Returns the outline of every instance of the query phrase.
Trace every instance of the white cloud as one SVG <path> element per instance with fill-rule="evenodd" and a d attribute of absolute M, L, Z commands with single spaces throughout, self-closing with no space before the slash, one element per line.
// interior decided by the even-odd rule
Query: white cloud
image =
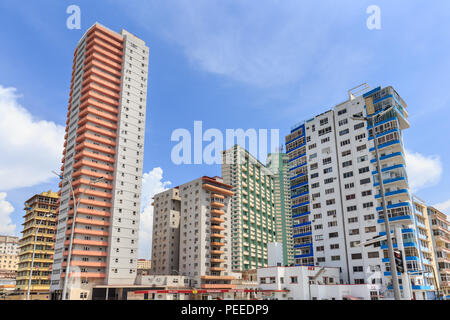
<path fill-rule="evenodd" d="M 431 156 L 423 155 L 417 152 L 413 152 L 406 150 L 405 154 L 406 158 L 407 170 L 408 178 L 410 187 L 412 192 L 416 192 L 421 189 L 435 185 L 439 182 L 442 174 L 442 164 L 439 156 L 433 155 Z"/>
<path fill-rule="evenodd" d="M 42 120 L 35 120 L 29 112 L 19 104 L 15 88 L 6 88 L 0 85 L 0 190 L 9 190 L 22 187 L 27 187 L 48 181 L 53 176 L 51 170 L 59 170 L 61 163 L 64 138 L 64 127 L 56 124 L 54 122 Z"/>
<path fill-rule="evenodd" d="M 433 207 L 447 214 L 448 215 L 450 215 L 450 198 L 449 200 L 433 205 Z"/>
<path fill-rule="evenodd" d="M 13 222 L 12 221 L 10 215 L 14 210 L 14 208 L 11 204 L 10 202 L 6 201 L 7 193 L 3 192 L 0 192 L 0 234 L 15 235 L 16 231 L 16 225 L 11 223 Z"/>
<path fill-rule="evenodd" d="M 167 190 L 171 183 L 170 181 L 163 181 L 163 171 L 160 167 L 156 167 L 143 175 L 142 186 L 142 197 L 140 221 L 139 240 L 139 258 L 151 258 L 151 245 L 153 221 L 153 212 L 152 199 L 154 195 L 163 191 Z"/>
<path fill-rule="evenodd" d="M 362 13 L 352 9 L 354 4 L 340 2 L 338 10 L 331 10 L 326 4 L 293 0 L 285 0 L 280 2 L 266 1 L 221 1 L 199 0 L 193 1 L 167 0 L 161 3 L 144 3 L 133 1 L 128 1 L 125 9 L 140 23 L 151 32 L 159 33 L 164 39 L 179 46 L 190 61 L 203 70 L 256 86 L 265 87 L 294 83 L 308 73 L 317 74 L 318 67 L 335 69 L 337 64 L 342 68 L 355 68 L 355 60 L 345 61 L 346 55 L 364 57 L 364 64 L 368 61 L 370 51 L 346 39 L 336 39 L 334 34 L 339 27 L 345 33 L 352 16 L 358 17 Z M 335 43 L 323 51 L 323 44 L 329 44 L 332 39 Z M 334 44 L 338 46 L 340 50 L 335 50 Z"/>

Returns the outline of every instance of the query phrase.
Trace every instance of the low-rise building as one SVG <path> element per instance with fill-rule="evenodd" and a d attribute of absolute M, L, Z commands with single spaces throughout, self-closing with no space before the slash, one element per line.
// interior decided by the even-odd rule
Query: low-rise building
<path fill-rule="evenodd" d="M 286 267 L 274 266 L 276 267 L 259 268 L 257 271 L 258 287 L 258 297 L 262 299 L 291 300 L 343 300 L 347 299 L 366 300 L 378 299 L 380 296 L 380 284 L 360 284 L 346 285 L 340 284 L 339 272 L 339 268 L 333 267 L 298 266 Z"/>
<path fill-rule="evenodd" d="M 447 299 L 450 299 L 450 233 L 449 228 L 450 222 L 446 214 L 442 213 L 434 207 L 428 206 L 428 214 L 432 231 L 432 242 L 436 260 L 436 264 L 438 275 L 438 279 L 437 283 L 439 287 L 440 294 Z"/>

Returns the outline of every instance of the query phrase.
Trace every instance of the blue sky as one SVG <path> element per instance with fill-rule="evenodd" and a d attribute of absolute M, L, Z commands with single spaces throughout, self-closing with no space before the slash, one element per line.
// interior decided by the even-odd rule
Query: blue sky
<path fill-rule="evenodd" d="M 57 190 L 57 181 L 49 172 L 60 167 L 63 147 L 61 134 L 64 130 L 74 49 L 79 39 L 93 23 L 98 22 L 118 32 L 123 28 L 143 39 L 150 48 L 150 58 L 144 167 L 144 212 L 153 193 L 188 181 L 202 175 L 220 175 L 220 165 L 174 165 L 170 157 L 174 143 L 170 141 L 171 132 L 179 127 L 192 131 L 194 120 L 203 120 L 203 129 L 279 129 L 281 141 L 292 125 L 322 112 L 347 99 L 347 90 L 366 81 L 371 87 L 393 85 L 408 105 L 411 128 L 404 132 L 405 146 L 409 153 L 408 165 L 417 195 L 430 204 L 437 204 L 448 213 L 450 206 L 450 150 L 448 125 L 450 118 L 447 112 L 450 102 L 450 22 L 448 18 L 450 2 L 444 0 L 427 3 L 418 0 L 398 1 L 278 1 L 274 0 L 250 1 L 175 0 L 159 1 L 17 1 L 0 1 L 0 36 L 3 42 L 0 55 L 0 119 L 0 233 L 19 233 L 22 221 L 23 202 L 35 193 L 50 189 Z M 73 3 L 81 8 L 81 30 L 69 30 L 66 26 L 66 7 Z M 365 11 L 369 5 L 378 5 L 381 11 L 381 30 L 369 30 L 365 24 L 369 16 Z M 144 240 L 151 232 L 151 208 L 142 215 Z"/>

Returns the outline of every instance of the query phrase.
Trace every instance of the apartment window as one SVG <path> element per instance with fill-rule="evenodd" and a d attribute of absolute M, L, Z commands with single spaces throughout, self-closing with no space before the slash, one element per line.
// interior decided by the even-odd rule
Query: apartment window
<path fill-rule="evenodd" d="M 364 215 L 364 220 L 371 220 L 375 219 L 375 218 L 374 214 L 370 214 L 368 215 Z"/>
<path fill-rule="evenodd" d="M 379 256 L 379 252 L 377 251 L 375 252 L 368 252 L 368 258 L 378 258 Z"/>
<path fill-rule="evenodd" d="M 365 144 L 364 144 L 360 146 L 357 146 L 357 151 L 361 151 L 367 148 Z"/>
<path fill-rule="evenodd" d="M 332 227 L 337 226 L 337 221 L 332 221 L 328 222 L 328 227 Z"/>
<path fill-rule="evenodd" d="M 347 109 L 343 109 L 339 111 L 338 112 L 338 116 L 346 113 L 347 111 Z"/>
<path fill-rule="evenodd" d="M 339 133 L 340 136 L 342 136 L 349 133 L 349 129 L 343 129 L 345 130 L 341 130 Z"/>
<path fill-rule="evenodd" d="M 325 118 L 320 120 L 320 125 L 324 125 L 328 123 L 328 118 Z"/>
<path fill-rule="evenodd" d="M 317 246 L 316 249 L 316 251 L 320 252 L 318 251 L 324 251 L 324 246 Z"/>
<path fill-rule="evenodd" d="M 348 119 L 347 118 L 342 120 L 341 119 L 338 123 L 340 127 L 341 126 L 344 125 L 348 123 Z"/>
<path fill-rule="evenodd" d="M 319 173 L 315 173 L 310 176 L 311 179 L 316 178 L 319 176 Z"/>
<path fill-rule="evenodd" d="M 329 233 L 329 238 L 334 238 L 338 237 L 338 232 L 331 232 L 333 233 Z"/>
<path fill-rule="evenodd" d="M 361 122 L 355 125 L 354 126 L 354 130 L 356 130 L 364 127 L 364 122 Z"/>
<path fill-rule="evenodd" d="M 326 189 L 325 192 L 326 195 L 333 193 L 334 193 L 334 188 L 329 188 L 331 189 Z"/>
<path fill-rule="evenodd" d="M 334 179 L 332 178 L 328 178 L 324 180 L 324 184 L 327 184 L 332 183 Z"/>
<path fill-rule="evenodd" d="M 353 172 L 351 171 L 349 172 L 347 172 L 343 174 L 343 178 L 348 178 L 353 176 Z"/>
<path fill-rule="evenodd" d="M 351 200 L 356 198 L 356 195 L 355 194 L 351 194 L 346 196 L 346 200 Z"/>
<path fill-rule="evenodd" d="M 330 210 L 328 211 L 327 212 L 327 216 L 336 216 L 336 210 Z"/>
<path fill-rule="evenodd" d="M 365 138 L 366 134 L 365 136 L 365 133 L 355 136 L 355 140 L 358 141 L 356 140 L 360 140 L 364 138 Z"/>
<path fill-rule="evenodd" d="M 323 170 L 324 174 L 331 173 L 332 171 L 332 167 L 328 167 L 330 168 L 327 168 Z"/>
<path fill-rule="evenodd" d="M 332 161 L 331 157 L 329 157 L 324 159 L 323 160 L 323 165 L 326 165 L 331 163 Z"/>
<path fill-rule="evenodd" d="M 350 217 L 352 218 L 348 218 L 348 222 L 350 223 L 354 223 L 358 222 L 358 218 L 356 217 Z"/>
<path fill-rule="evenodd" d="M 321 143 L 323 144 L 330 141 L 330 137 L 328 135 L 328 137 L 321 139 Z"/>
<path fill-rule="evenodd" d="M 359 173 L 362 174 L 368 172 L 369 172 L 370 168 L 369 170 L 369 167 L 364 167 L 359 169 Z"/>
<path fill-rule="evenodd" d="M 357 260 L 362 259 L 362 254 L 360 253 L 355 253 L 357 254 L 352 254 L 351 256 L 352 260 Z"/>
<path fill-rule="evenodd" d="M 331 256 L 331 260 L 334 261 L 339 261 L 340 260 L 340 256 L 339 255 L 337 256 Z"/>
<path fill-rule="evenodd" d="M 361 179 L 360 181 L 360 185 L 364 185 L 365 184 L 370 183 L 370 178 L 364 178 L 366 179 Z"/>
<path fill-rule="evenodd" d="M 330 132 L 331 132 L 331 127 L 327 127 L 327 128 L 322 129 L 318 131 L 318 135 L 321 136 Z"/>
<path fill-rule="evenodd" d="M 347 150 L 342 152 L 342 156 L 344 157 L 351 154 L 351 150 Z"/>
<path fill-rule="evenodd" d="M 350 229 L 349 232 L 350 235 L 358 235 L 359 233 L 359 229 Z"/>
<path fill-rule="evenodd" d="M 354 266 L 353 268 L 353 272 L 363 272 L 363 266 Z"/>
<path fill-rule="evenodd" d="M 365 232 L 367 233 L 376 232 L 376 228 L 375 226 L 371 226 L 369 227 L 365 227 Z"/>
<path fill-rule="evenodd" d="M 366 208 L 373 207 L 373 202 L 366 202 L 368 203 L 363 203 L 363 208 Z"/>
<path fill-rule="evenodd" d="M 344 146 L 350 144 L 350 139 L 346 139 L 348 140 L 341 141 L 340 144 L 342 146 Z"/>
<path fill-rule="evenodd" d="M 345 189 L 350 189 L 354 187 L 354 183 L 353 182 L 351 183 L 345 184 L 344 188 L 345 186 Z"/>
<path fill-rule="evenodd" d="M 330 200 L 326 200 L 326 205 L 331 205 L 335 204 L 335 199 L 328 199 Z"/>
<path fill-rule="evenodd" d="M 290 277 L 291 283 L 298 283 L 298 277 L 294 276 L 296 277 Z"/>
<path fill-rule="evenodd" d="M 361 193 L 363 197 L 366 196 L 372 195 L 372 190 L 368 190 L 366 191 L 362 191 Z"/>
<path fill-rule="evenodd" d="M 344 167 L 344 168 L 348 166 L 351 166 L 352 165 L 352 161 L 350 160 L 351 161 L 346 161 L 342 163 L 342 167 Z"/>

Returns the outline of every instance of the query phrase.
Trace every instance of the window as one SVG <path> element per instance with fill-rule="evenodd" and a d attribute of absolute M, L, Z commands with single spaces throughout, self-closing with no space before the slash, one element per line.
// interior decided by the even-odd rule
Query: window
<path fill-rule="evenodd" d="M 355 125 L 354 126 L 354 130 L 356 130 L 364 127 L 364 122 L 361 122 Z"/>
<path fill-rule="evenodd" d="M 350 200 L 355 199 L 356 195 L 355 197 L 355 194 L 351 194 L 346 196 L 346 200 Z"/>
<path fill-rule="evenodd" d="M 358 218 L 356 217 L 350 217 L 352 218 L 348 218 L 348 222 L 350 223 L 354 223 L 358 222 Z"/>
<path fill-rule="evenodd" d="M 321 136 L 330 132 L 331 132 L 331 127 L 327 127 L 318 131 L 318 135 Z"/>
<path fill-rule="evenodd" d="M 331 244 L 330 247 L 330 249 L 333 249 L 331 250 L 335 249 L 339 249 L 339 244 Z"/>
<path fill-rule="evenodd" d="M 379 252 L 377 251 L 375 252 L 368 252 L 368 258 L 378 258 L 379 256 Z"/>
<path fill-rule="evenodd" d="M 328 118 L 325 118 L 320 120 L 320 125 L 324 125 L 328 123 Z"/>
<path fill-rule="evenodd" d="M 331 256 L 331 260 L 334 261 L 339 261 L 340 260 L 340 256 Z"/>
<path fill-rule="evenodd" d="M 328 184 L 333 182 L 333 178 L 328 178 L 324 180 L 324 184 Z"/>
<path fill-rule="evenodd" d="M 358 152 L 363 150 L 366 149 L 366 145 L 364 144 L 365 145 L 357 146 L 357 150 Z"/>
<path fill-rule="evenodd" d="M 354 266 L 353 268 L 353 272 L 363 272 L 363 266 Z"/>
<path fill-rule="evenodd" d="M 364 168 L 360 168 L 359 171 L 360 174 L 364 173 L 369 172 L 369 167 L 362 167 Z"/>
<path fill-rule="evenodd" d="M 365 138 L 366 134 L 365 136 L 365 133 L 355 136 L 355 140 L 358 141 L 356 140 L 360 140 L 364 138 Z"/>
<path fill-rule="evenodd" d="M 371 226 L 369 227 L 365 227 L 365 232 L 367 233 L 376 232 L 376 228 L 375 226 Z"/>
<path fill-rule="evenodd" d="M 347 109 L 343 109 L 339 111 L 338 112 L 338 116 L 346 113 L 347 111 Z"/>
<path fill-rule="evenodd" d="M 290 277 L 291 279 L 291 283 L 298 283 L 298 277 L 296 276 L 294 277 Z"/>
<path fill-rule="evenodd" d="M 328 167 L 330 168 L 327 168 L 323 170 L 324 174 L 331 173 L 332 171 L 332 167 Z"/>
<path fill-rule="evenodd" d="M 373 202 L 366 202 L 368 203 L 363 203 L 363 208 L 366 208 L 373 207 Z"/>
<path fill-rule="evenodd" d="M 355 260 L 362 259 L 362 254 L 360 253 L 355 253 L 357 254 L 352 254 L 351 256 L 352 260 Z"/>
<path fill-rule="evenodd" d="M 346 118 L 342 120 L 341 119 L 338 123 L 340 127 L 341 126 L 344 125 L 348 123 L 348 119 Z"/>
<path fill-rule="evenodd" d="M 343 151 L 342 154 L 343 157 L 351 154 L 351 150 L 345 150 L 347 151 Z"/>
<path fill-rule="evenodd" d="M 350 144 L 350 140 L 348 138 L 347 140 L 342 141 L 341 140 L 340 145 L 343 146 Z"/>
<path fill-rule="evenodd" d="M 343 174 L 343 178 L 348 178 L 353 176 L 353 172 L 351 171 L 349 172 L 347 172 Z"/>
<path fill-rule="evenodd" d="M 359 233 L 359 229 L 350 229 L 349 232 L 350 235 L 358 235 Z"/>
<path fill-rule="evenodd" d="M 370 178 L 364 178 L 366 179 L 361 179 L 360 181 L 360 185 L 364 185 L 365 184 L 370 183 Z"/>
<path fill-rule="evenodd" d="M 372 195 L 372 190 L 368 190 L 366 191 L 362 191 L 362 193 L 361 193 L 363 197 L 366 196 Z"/>
<path fill-rule="evenodd" d="M 330 200 L 326 200 L 326 205 L 330 205 L 335 204 L 335 199 L 328 199 Z"/>
<path fill-rule="evenodd" d="M 352 161 L 350 160 L 351 161 L 346 161 L 342 163 L 342 167 L 344 167 L 344 168 L 348 166 L 351 166 L 352 165 Z"/>
<path fill-rule="evenodd" d="M 323 165 L 326 165 L 331 163 L 332 161 L 331 157 L 329 157 L 324 159 L 323 160 Z"/>
<path fill-rule="evenodd" d="M 337 226 L 337 221 L 332 221 L 328 222 L 328 227 L 332 227 Z"/>
<path fill-rule="evenodd" d="M 318 251 L 324 251 L 324 246 L 317 246 L 316 249 L 316 251 L 320 252 Z"/>
<path fill-rule="evenodd" d="M 333 233 L 329 233 L 329 238 L 337 238 L 338 236 L 338 232 L 331 232 Z"/>

